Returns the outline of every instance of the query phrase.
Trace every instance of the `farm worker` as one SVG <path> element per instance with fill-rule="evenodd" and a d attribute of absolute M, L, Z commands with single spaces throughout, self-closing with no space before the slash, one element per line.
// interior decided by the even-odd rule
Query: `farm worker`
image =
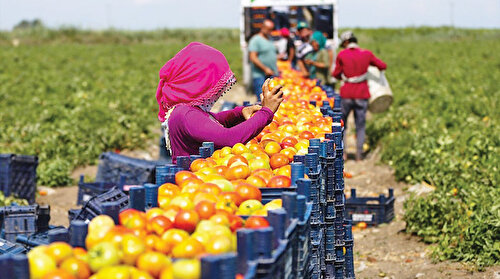
<path fill-rule="evenodd" d="M 320 31 L 313 32 L 310 42 L 311 46 L 312 44 L 313 51 L 309 53 L 301 60 L 299 60 L 299 67 L 303 75 L 312 79 L 317 79 L 321 81 L 321 84 L 325 85 L 329 84 L 329 55 L 327 50 L 325 49 L 326 39 Z"/>
<path fill-rule="evenodd" d="M 296 56 L 297 60 L 303 59 L 307 53 L 314 51 L 313 50 L 313 49 L 310 43 L 309 43 L 311 35 L 311 31 L 312 31 L 307 23 L 303 21 L 302 21 L 297 24 L 297 30 L 298 30 L 297 34 L 299 38 L 299 39 L 296 43 Z"/>
<path fill-rule="evenodd" d="M 295 57 L 295 46 L 293 40 L 290 36 L 290 32 L 288 28 L 283 28 L 281 29 L 280 30 L 281 38 L 277 41 L 278 57 L 280 60 L 292 62 Z"/>
<path fill-rule="evenodd" d="M 253 82 L 253 90 L 256 95 L 258 100 L 260 101 L 260 96 L 262 92 L 262 87 L 266 78 L 272 77 L 278 75 L 277 62 L 277 50 L 274 44 L 269 39 L 271 32 L 274 28 L 274 23 L 267 18 L 263 23 L 259 33 L 256 34 L 250 39 L 248 48 L 249 50 L 249 57 L 251 64 L 251 70 Z"/>
<path fill-rule="evenodd" d="M 363 146 L 365 138 L 365 131 L 366 113 L 368 106 L 368 101 L 370 97 L 367 81 L 367 72 L 370 65 L 376 66 L 379 70 L 385 70 L 387 67 L 386 63 L 379 59 L 370 51 L 359 47 L 357 43 L 357 39 L 351 31 L 346 31 L 340 35 L 341 43 L 341 47 L 345 49 L 340 51 L 336 59 L 336 63 L 333 75 L 336 79 L 344 81 L 340 89 L 344 126 L 346 128 L 347 120 L 349 113 L 353 110 L 355 119 L 357 142 L 355 160 L 362 160 Z"/>
<path fill-rule="evenodd" d="M 166 148 L 172 151 L 172 161 L 175 163 L 177 156 L 184 156 L 198 154 L 203 142 L 214 142 L 215 148 L 221 148 L 225 146 L 232 146 L 237 143 L 246 143 L 260 133 L 266 125 L 270 124 L 276 111 L 283 99 L 281 85 L 269 91 L 266 80 L 263 86 L 262 106 L 238 107 L 232 110 L 216 113 L 209 112 L 213 105 L 236 81 L 234 76 L 224 55 L 219 51 L 209 46 L 194 41 L 180 51 L 162 67 L 159 73 L 160 79 L 156 94 L 156 98 L 159 105 L 158 119 L 163 123 Z"/>

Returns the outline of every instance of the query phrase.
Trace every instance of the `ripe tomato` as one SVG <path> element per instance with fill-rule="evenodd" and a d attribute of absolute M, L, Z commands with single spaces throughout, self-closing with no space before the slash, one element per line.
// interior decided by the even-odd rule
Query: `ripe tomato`
<path fill-rule="evenodd" d="M 175 181 L 177 185 L 180 185 L 182 181 L 183 181 L 188 178 L 192 178 L 190 177 L 196 178 L 196 177 L 192 172 L 188 171 L 180 171 L 175 174 Z"/>
<path fill-rule="evenodd" d="M 141 270 L 145 271 L 156 278 L 158 277 L 163 269 L 171 264 L 170 259 L 165 255 L 161 253 L 157 252 L 152 252 L 150 251 L 140 255 L 137 261 L 137 268 Z"/>
<path fill-rule="evenodd" d="M 291 162 L 293 161 L 293 156 L 296 155 L 296 151 L 294 147 L 293 146 L 281 150 L 280 153 L 281 154 L 286 155 L 290 163 Z"/>
<path fill-rule="evenodd" d="M 212 183 L 204 183 L 200 186 L 200 190 L 203 192 L 212 194 L 216 195 L 220 194 L 221 190 L 216 184 Z"/>
<path fill-rule="evenodd" d="M 158 235 L 162 235 L 164 232 L 173 227 L 173 224 L 170 219 L 163 215 L 159 215 L 152 218 L 148 221 L 147 226 L 147 231 L 156 233 Z"/>
<path fill-rule="evenodd" d="M 246 165 L 248 165 L 248 160 L 244 157 L 241 155 L 234 155 L 228 160 L 227 165 L 229 167 L 231 167 L 232 164 L 238 162 L 240 162 Z"/>
<path fill-rule="evenodd" d="M 210 167 L 215 167 L 216 165 L 215 161 L 213 159 L 209 158 L 205 159 L 197 159 L 192 162 L 190 166 L 190 170 L 193 172 L 196 172 L 203 168 Z"/>
<path fill-rule="evenodd" d="M 230 222 L 228 216 L 224 214 L 216 214 L 211 217 L 210 218 L 209 220 L 217 224 L 223 225 L 225 226 L 229 226 L 230 224 Z"/>
<path fill-rule="evenodd" d="M 252 154 L 256 157 L 253 159 L 259 159 L 263 160 L 268 161 L 270 160 L 269 156 L 266 154 L 264 150 L 262 151 L 258 151 Z"/>
<path fill-rule="evenodd" d="M 275 170 L 275 174 L 277 175 L 281 175 L 289 177 L 291 177 L 291 167 L 290 165 L 286 165 L 280 168 Z"/>
<path fill-rule="evenodd" d="M 217 166 L 213 169 L 215 169 L 216 173 L 217 174 L 221 176 L 225 176 L 226 171 L 227 173 L 228 167 L 224 166 Z M 228 162 L 229 164 L 229 161 Z"/>
<path fill-rule="evenodd" d="M 76 279 L 86 279 L 90 277 L 91 273 L 89 268 L 86 262 L 80 259 L 78 259 L 73 257 L 67 259 L 62 262 L 60 268 L 70 273 Z"/>
<path fill-rule="evenodd" d="M 312 132 L 308 131 L 304 131 L 299 134 L 299 138 L 303 139 L 307 139 L 308 140 L 312 138 L 314 138 L 314 134 Z"/>
<path fill-rule="evenodd" d="M 180 210 L 176 216 L 174 222 L 174 227 L 177 228 L 184 230 L 190 233 L 191 233 L 195 230 L 196 226 L 199 221 L 199 217 L 197 212 L 194 210 Z"/>
<path fill-rule="evenodd" d="M 291 180 L 289 177 L 281 175 L 279 175 L 270 179 L 267 185 L 267 187 L 274 188 L 287 188 L 291 186 Z"/>
<path fill-rule="evenodd" d="M 179 187 L 177 185 L 169 183 L 165 183 L 158 188 L 158 196 L 166 196 L 171 197 L 177 195 L 180 191 Z"/>
<path fill-rule="evenodd" d="M 52 258 L 56 263 L 56 264 L 60 264 L 64 260 L 73 256 L 73 251 L 72 247 L 68 244 L 64 242 L 54 242 L 48 246 L 48 248 L 45 253 L 46 254 Z"/>
<path fill-rule="evenodd" d="M 198 255 L 204 252 L 204 247 L 199 241 L 194 238 L 188 238 L 183 241 L 175 246 L 172 251 L 172 256 L 176 258 L 193 258 Z"/>
<path fill-rule="evenodd" d="M 273 175 L 272 171 L 265 169 L 258 169 L 253 172 L 252 175 L 256 175 L 259 176 L 265 180 L 266 184 L 270 181 L 269 180 L 273 177 Z"/>
<path fill-rule="evenodd" d="M 273 170 L 289 164 L 289 160 L 287 156 L 286 155 L 277 153 L 271 156 L 270 163 L 271 167 Z"/>
<path fill-rule="evenodd" d="M 242 197 L 236 192 L 223 192 L 219 195 L 221 199 L 234 202 L 236 206 L 238 206 L 244 201 Z"/>
<path fill-rule="evenodd" d="M 147 250 L 153 251 L 154 249 L 155 251 L 155 244 L 158 240 L 162 239 L 160 237 L 154 234 L 148 234 L 144 239 Z"/>
<path fill-rule="evenodd" d="M 235 215 L 231 215 L 230 222 L 230 228 L 232 232 L 234 232 L 238 229 L 244 226 L 244 220 L 239 216 Z"/>
<path fill-rule="evenodd" d="M 172 248 L 176 245 L 180 243 L 184 240 L 188 238 L 189 238 L 189 234 L 185 231 L 180 229 L 171 229 L 167 231 L 160 238 L 164 241 Z"/>
<path fill-rule="evenodd" d="M 246 179 L 246 183 L 247 182 L 252 185 L 256 187 L 266 187 L 267 183 L 266 182 L 263 178 L 257 175 L 251 175 Z"/>
<path fill-rule="evenodd" d="M 246 165 L 237 165 L 239 166 L 230 167 L 226 173 L 226 179 L 231 180 L 242 179 L 246 179 L 250 174 L 250 168 Z"/>
<path fill-rule="evenodd" d="M 275 142 L 270 142 L 265 145 L 265 153 L 266 151 L 267 155 L 272 156 L 272 155 L 280 152 L 281 151 L 281 147 L 279 143 Z"/>
<path fill-rule="evenodd" d="M 281 146 L 283 149 L 287 147 L 294 147 L 298 142 L 298 141 L 295 137 L 291 136 L 290 136 L 283 138 L 283 140 L 281 142 Z"/>
<path fill-rule="evenodd" d="M 179 206 L 171 204 L 164 208 L 163 215 L 167 217 L 173 223 L 177 214 L 181 209 Z"/>
<path fill-rule="evenodd" d="M 43 279 L 74 279 L 75 277 L 69 272 L 63 269 L 57 269 L 55 270 L 54 270 L 45 274 L 42 278 Z"/>
<path fill-rule="evenodd" d="M 215 214 L 215 203 L 208 201 L 204 200 L 195 205 L 195 209 L 199 216 L 201 220 L 208 219 L 213 215 Z"/>
<path fill-rule="evenodd" d="M 248 152 L 249 150 L 246 146 L 241 143 L 236 143 L 232 148 L 232 153 L 236 155 L 239 155 Z"/>
<path fill-rule="evenodd" d="M 190 177 L 177 184 L 179 185 L 181 189 L 187 186 L 201 186 L 204 182 L 200 179 L 196 177 Z"/>
<path fill-rule="evenodd" d="M 260 201 L 262 200 L 262 196 L 261 192 L 258 187 L 250 185 L 244 185 L 244 184 L 236 187 L 235 191 L 244 199 L 242 200 L 247 200 L 252 199 Z"/>
<path fill-rule="evenodd" d="M 258 216 L 251 216 L 246 220 L 245 224 L 245 228 L 260 228 L 269 227 L 269 222 L 264 217 Z"/>

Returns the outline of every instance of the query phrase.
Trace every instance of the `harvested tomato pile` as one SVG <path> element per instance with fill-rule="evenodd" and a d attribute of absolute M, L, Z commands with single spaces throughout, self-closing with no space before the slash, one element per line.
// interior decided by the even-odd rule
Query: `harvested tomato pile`
<path fill-rule="evenodd" d="M 88 226 L 86 245 L 87 251 L 81 248 L 72 248 L 68 244 L 57 242 L 47 246 L 39 246 L 28 253 L 32 278 L 74 278 L 78 279 L 123 278 L 201 278 L 200 257 L 235 252 L 237 247 L 236 230 L 240 228 L 264 228 L 270 226 L 265 217 L 269 211 L 283 207 L 281 199 L 275 199 L 263 205 L 261 188 L 288 188 L 292 186 L 291 165 L 295 155 L 304 155 L 308 153 L 309 139 L 315 138 L 324 139 L 324 134 L 332 132 L 332 117 L 324 117 L 318 107 L 309 103 L 327 101 L 333 106 L 333 99 L 328 99 L 325 93 L 314 81 L 301 78 L 286 64 L 280 64 L 282 77 L 273 79 L 269 87 L 283 85 L 285 99 L 271 123 L 260 134 L 245 145 L 240 143 L 214 151 L 210 157 L 197 159 L 191 163 L 189 171 L 180 171 L 175 174 L 175 183 L 165 183 L 158 188 L 158 207 L 151 208 L 144 212 L 133 209 L 126 209 L 119 214 L 119 224 L 115 224 L 111 216 L 101 215 L 92 219 Z"/>

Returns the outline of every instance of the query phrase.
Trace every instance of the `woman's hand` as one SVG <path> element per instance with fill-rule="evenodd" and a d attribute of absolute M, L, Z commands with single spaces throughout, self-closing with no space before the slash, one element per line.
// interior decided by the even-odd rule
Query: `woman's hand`
<path fill-rule="evenodd" d="M 275 87 L 271 90 L 269 90 L 268 84 L 270 79 L 266 79 L 266 80 L 262 88 L 262 92 L 261 98 L 262 102 L 261 102 L 263 107 L 267 107 L 268 108 L 274 113 L 277 111 L 280 105 L 283 100 L 283 96 L 282 85 L 279 85 Z"/>
<path fill-rule="evenodd" d="M 251 106 L 245 107 L 242 109 L 242 113 L 245 119 L 246 120 L 247 120 L 256 112 L 258 111 L 263 107 L 259 105 L 253 105 Z"/>

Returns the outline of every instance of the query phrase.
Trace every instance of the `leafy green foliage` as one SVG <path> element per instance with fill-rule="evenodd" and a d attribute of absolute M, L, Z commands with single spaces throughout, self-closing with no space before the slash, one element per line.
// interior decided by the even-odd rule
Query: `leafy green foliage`
<path fill-rule="evenodd" d="M 158 72 L 165 62 L 186 45 L 191 36 L 224 51 L 234 71 L 241 70 L 240 53 L 237 34 L 234 30 L 170 30 L 151 32 L 94 32 L 65 29 L 57 31 L 44 29 L 33 35 L 30 30 L 0 34 L 0 60 L 2 64 L 0 71 L 0 121 L 0 153 L 36 154 L 39 158 L 38 184 L 51 186 L 71 184 L 69 174 L 76 166 L 96 163 L 101 152 L 117 149 L 131 149 L 143 147 L 147 140 L 156 137 L 159 124 L 157 117 L 158 109 L 155 96 L 158 82 Z M 18 38 L 21 42 L 17 48 L 7 45 L 12 38 Z"/>
<path fill-rule="evenodd" d="M 407 231 L 420 235 L 426 242 L 435 243 L 433 254 L 438 260 L 451 259 L 472 262 L 479 267 L 500 262 L 500 180 L 500 122 L 500 54 L 492 50 L 500 48 L 500 30 L 461 30 L 441 28 L 443 29 L 413 30 L 358 30 L 362 38 L 367 38 L 367 43 L 361 40 L 361 44 L 373 49 L 377 55 L 389 63 L 387 75 L 395 96 L 395 102 L 388 112 L 375 116 L 368 126 L 367 131 L 371 146 L 380 143 L 383 147 L 382 159 L 394 168 L 397 179 L 413 183 L 424 181 L 436 187 L 436 191 L 426 197 L 413 197 L 405 204 Z"/>

